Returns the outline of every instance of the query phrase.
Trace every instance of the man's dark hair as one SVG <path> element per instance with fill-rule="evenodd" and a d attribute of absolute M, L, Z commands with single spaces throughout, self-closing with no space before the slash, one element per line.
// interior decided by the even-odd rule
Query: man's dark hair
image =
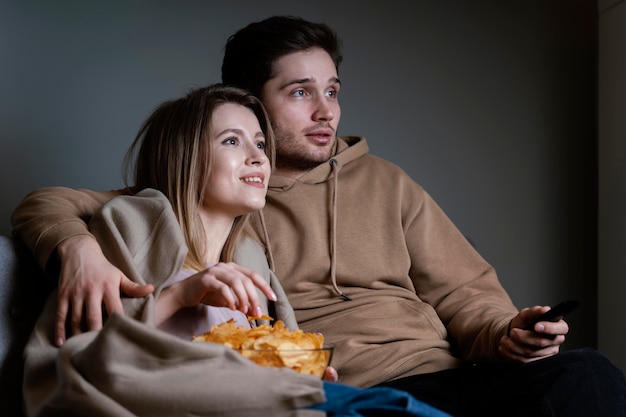
<path fill-rule="evenodd" d="M 318 47 L 326 51 L 334 62 L 337 72 L 342 59 L 341 50 L 342 44 L 335 31 L 325 24 L 321 23 L 313 23 L 298 17 L 290 16 L 275 16 L 251 24 L 241 29 L 229 38 L 226 44 L 222 66 L 222 80 L 224 84 L 246 89 L 261 99 L 262 87 L 273 75 L 273 65 L 276 60 L 288 54 Z"/>

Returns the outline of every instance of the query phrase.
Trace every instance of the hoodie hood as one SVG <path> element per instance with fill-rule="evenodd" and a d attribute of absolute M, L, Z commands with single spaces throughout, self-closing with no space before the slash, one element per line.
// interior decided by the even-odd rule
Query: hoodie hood
<path fill-rule="evenodd" d="M 368 148 L 365 138 L 361 137 L 349 136 L 351 137 L 338 137 L 334 146 L 333 155 L 329 160 L 319 165 L 298 179 L 294 179 L 273 175 L 270 179 L 268 191 L 278 193 L 290 190 L 297 183 L 313 185 L 331 181 L 330 190 L 331 207 L 328 216 L 330 227 L 329 247 L 330 251 L 330 268 L 329 275 L 334 292 L 348 302 L 351 298 L 342 292 L 337 282 L 336 271 L 337 255 L 336 251 L 337 243 L 337 206 L 339 183 L 339 172 L 341 168 L 356 159 L 368 154 Z M 274 261 L 265 220 L 261 211 L 260 218 L 264 237 L 268 251 L 268 260 L 271 268 L 274 272 Z"/>

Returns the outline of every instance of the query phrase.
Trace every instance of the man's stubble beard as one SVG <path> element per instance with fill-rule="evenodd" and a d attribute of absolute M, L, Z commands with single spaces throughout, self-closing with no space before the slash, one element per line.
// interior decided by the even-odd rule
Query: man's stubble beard
<path fill-rule="evenodd" d="M 276 124 L 273 128 L 275 136 L 276 146 L 276 167 L 278 171 L 285 170 L 306 172 L 327 161 L 331 158 L 332 146 L 322 149 L 326 152 L 312 152 L 307 148 L 308 143 L 304 143 L 298 142 L 296 135 L 292 132 Z"/>

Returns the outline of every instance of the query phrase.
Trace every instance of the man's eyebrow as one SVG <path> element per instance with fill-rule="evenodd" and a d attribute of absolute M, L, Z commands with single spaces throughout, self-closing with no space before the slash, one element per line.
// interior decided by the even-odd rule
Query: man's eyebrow
<path fill-rule="evenodd" d="M 315 81 L 315 79 L 310 77 L 305 77 L 307 78 L 296 79 L 286 82 L 281 88 L 281 89 L 294 85 L 304 84 L 311 83 Z M 336 77 L 332 77 L 328 80 L 330 84 L 341 84 L 340 78 Z"/>
<path fill-rule="evenodd" d="M 314 81 L 313 78 L 302 78 L 300 79 L 295 79 L 288 81 L 283 85 L 282 84 L 281 89 L 288 87 L 293 85 L 310 83 Z"/>

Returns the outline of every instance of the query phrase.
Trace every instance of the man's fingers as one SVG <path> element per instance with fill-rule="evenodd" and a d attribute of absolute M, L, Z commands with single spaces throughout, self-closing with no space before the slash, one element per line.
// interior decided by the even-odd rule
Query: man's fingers
<path fill-rule="evenodd" d="M 70 326 L 71 324 L 72 335 L 76 335 L 82 333 L 83 308 L 83 299 L 74 299 L 72 302 L 71 309 Z"/>
<path fill-rule="evenodd" d="M 138 284 L 132 281 L 125 276 L 122 276 L 120 282 L 119 289 L 111 289 L 103 294 L 102 300 L 105 304 L 106 310 L 109 315 L 116 313 L 124 314 L 123 306 L 121 300 L 120 292 L 129 297 L 136 298 L 145 297 L 154 291 L 154 286 L 149 284 L 145 285 Z"/>
<path fill-rule="evenodd" d="M 66 338 L 66 331 L 65 333 L 67 315 L 68 309 L 68 304 L 67 299 L 63 299 L 59 298 L 57 308 L 56 314 L 55 331 L 55 343 L 57 347 L 61 347 L 64 343 Z"/>
<path fill-rule="evenodd" d="M 103 303 L 105 304 L 106 310 L 109 316 L 115 313 L 119 313 L 124 314 L 123 306 L 120 298 L 119 291 L 115 290 L 117 291 L 107 292 L 103 295 Z"/>
<path fill-rule="evenodd" d="M 91 296 L 87 302 L 85 314 L 86 329 L 90 331 L 93 330 L 97 330 L 101 329 L 103 324 L 102 309 L 102 297 L 99 296 L 95 297 Z"/>
<path fill-rule="evenodd" d="M 532 361 L 556 354 L 560 349 L 558 344 L 552 344 L 538 343 L 540 338 L 527 338 L 519 337 L 526 333 L 532 333 L 515 329 L 512 333 L 512 337 L 504 336 L 500 341 L 499 352 L 502 356 L 514 361 L 521 362 L 528 362 Z"/>
<path fill-rule="evenodd" d="M 338 375 L 337 370 L 330 366 L 326 368 L 324 373 L 323 380 L 327 381 L 336 382 L 338 381 Z"/>
<path fill-rule="evenodd" d="M 130 297 L 135 298 L 139 298 L 144 297 L 148 295 L 154 291 L 154 286 L 149 284 L 143 285 L 139 284 L 132 281 L 125 276 L 123 276 L 120 282 L 120 291 L 124 294 Z"/>

